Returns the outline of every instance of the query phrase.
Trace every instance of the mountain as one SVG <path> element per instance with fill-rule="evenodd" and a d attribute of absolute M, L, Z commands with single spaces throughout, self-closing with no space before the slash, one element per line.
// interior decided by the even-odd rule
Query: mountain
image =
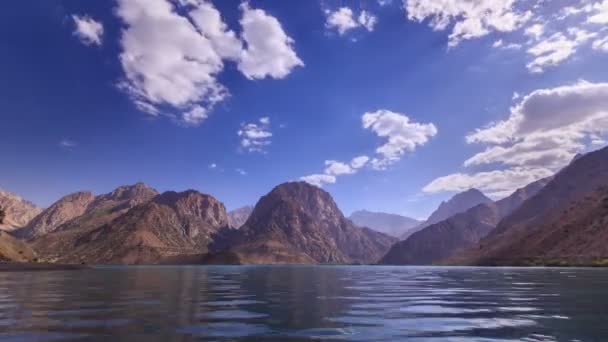
<path fill-rule="evenodd" d="M 171 258 L 199 256 L 209 252 L 209 247 L 219 234 L 221 229 L 228 227 L 228 219 L 224 205 L 211 196 L 191 190 L 180 193 L 166 192 L 148 201 L 142 201 L 130 209 L 124 209 L 123 213 L 111 220 L 85 220 L 84 222 L 96 222 L 102 225 L 79 225 L 77 221 L 64 228 L 34 240 L 33 246 L 46 261 L 65 263 L 122 263 L 129 264 L 158 263 Z M 142 199 L 153 193 L 149 191 Z"/>
<path fill-rule="evenodd" d="M 493 201 L 482 193 L 482 192 L 476 189 L 470 189 L 455 195 L 447 201 L 442 202 L 439 206 L 429 217 L 426 221 L 411 230 L 410 234 L 421 230 L 431 225 L 447 219 L 456 214 L 461 213 L 480 204 L 486 203 L 492 203 Z M 407 239 L 408 235 L 404 235 L 400 238 Z"/>
<path fill-rule="evenodd" d="M 66 196 L 54 203 L 35 217 L 23 228 L 16 231 L 16 235 L 28 239 L 33 238 L 53 231 L 59 226 L 83 214 L 87 208 L 93 201 L 96 197 L 90 192 L 78 192 Z"/>
<path fill-rule="evenodd" d="M 24 226 L 43 210 L 37 207 L 32 203 L 23 199 L 17 195 L 13 193 L 1 190 L 0 191 L 0 206 L 5 212 L 5 217 L 2 224 L 0 224 L 0 230 L 11 231 Z"/>
<path fill-rule="evenodd" d="M 379 232 L 398 238 L 405 235 L 410 230 L 422 222 L 412 218 L 411 218 L 395 214 L 391 214 L 379 212 L 373 212 L 365 210 L 356 211 L 351 214 L 349 218 L 352 222 L 361 227 L 368 227 Z"/>
<path fill-rule="evenodd" d="M 462 213 L 458 213 L 447 219 L 431 225 L 413 234 L 409 238 L 394 245 L 380 263 L 389 264 L 427 265 L 442 261 L 462 250 L 473 246 L 494 229 L 501 219 L 521 205 L 524 201 L 533 196 L 549 182 L 549 177 L 532 183 L 525 187 L 517 190 L 509 196 L 494 203 L 482 203 Z"/>
<path fill-rule="evenodd" d="M 468 263 L 490 265 L 551 264 L 588 264 L 603 263 L 608 260 L 608 193 L 608 147 L 573 159 L 572 163 L 559 172 L 537 195 L 530 198 L 498 224 L 497 228 L 481 241 L 478 247 L 470 251 L 464 261 Z"/>
<path fill-rule="evenodd" d="M 253 206 L 246 206 L 228 212 L 228 216 L 229 222 L 231 227 L 239 229 L 247 220 L 253 211 Z"/>
<path fill-rule="evenodd" d="M 79 192 L 71 194 L 60 199 L 33 219 L 25 228 L 15 232 L 18 236 L 30 239 L 55 231 L 68 229 L 72 227 L 84 227 L 97 226 L 110 221 L 134 206 L 149 201 L 159 193 L 142 182 L 127 186 L 121 186 L 109 193 L 96 196 L 89 192 Z"/>
<path fill-rule="evenodd" d="M 267 263 L 371 263 L 377 261 L 397 239 L 370 229 L 357 227 L 349 220 L 345 218 L 329 194 L 323 190 L 304 182 L 292 182 L 279 185 L 260 199 L 246 223 L 239 229 L 237 234 L 231 242 L 231 247 L 224 252 L 211 255 L 207 261 L 211 263 L 239 263 L 244 264 Z"/>

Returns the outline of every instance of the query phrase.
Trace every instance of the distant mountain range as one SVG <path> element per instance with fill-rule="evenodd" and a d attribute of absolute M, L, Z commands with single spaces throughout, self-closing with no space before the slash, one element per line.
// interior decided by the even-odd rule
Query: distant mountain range
<path fill-rule="evenodd" d="M 349 218 L 352 222 L 361 227 L 367 227 L 379 232 L 395 237 L 399 238 L 407 234 L 406 233 L 423 222 L 409 217 L 393 214 L 378 212 L 373 212 L 365 210 L 360 210 L 352 213 Z"/>
<path fill-rule="evenodd" d="M 423 223 L 397 215 L 362 211 L 353 213 L 351 220 L 344 217 L 329 193 L 317 187 L 301 182 L 284 183 L 274 188 L 253 207 L 246 207 L 227 213 L 223 204 L 213 197 L 193 190 L 178 193 L 170 191 L 161 194 L 142 183 L 120 187 L 109 193 L 96 196 L 89 192 L 78 192 L 64 197 L 43 210 L 11 193 L 0 191 L 0 205 L 7 214 L 0 231 L 0 262 L 42 262 L 76 264 L 127 264 L 200 263 L 230 264 L 317 263 L 331 264 L 372 263 L 418 265 L 438 264 L 483 265 L 608 265 L 608 147 L 578 157 L 553 177 L 536 181 L 495 202 L 474 188 L 459 194 L 444 203 Z M 398 235 L 408 237 L 399 242 Z"/>
<path fill-rule="evenodd" d="M 253 211 L 254 207 L 252 206 L 246 206 L 228 212 L 228 219 L 231 227 L 238 229 L 245 223 Z"/>
<path fill-rule="evenodd" d="M 480 204 L 488 203 L 492 203 L 493 201 L 482 193 L 482 192 L 476 189 L 470 189 L 455 195 L 447 201 L 442 202 L 436 210 L 432 212 L 428 219 L 418 225 L 401 236 L 401 240 L 406 240 L 410 235 L 436 223 L 440 222 L 453 216 L 454 215 L 461 213 Z"/>

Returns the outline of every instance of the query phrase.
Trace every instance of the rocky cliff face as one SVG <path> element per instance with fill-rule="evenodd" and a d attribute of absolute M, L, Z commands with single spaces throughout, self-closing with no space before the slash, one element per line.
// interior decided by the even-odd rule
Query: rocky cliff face
<path fill-rule="evenodd" d="M 352 222 L 361 227 L 367 227 L 379 232 L 395 237 L 409 236 L 408 232 L 421 223 L 420 221 L 400 215 L 362 210 L 360 211 L 353 212 L 349 218 Z"/>
<path fill-rule="evenodd" d="M 606 223 L 606 203 L 608 203 L 606 187 L 608 183 L 608 147 L 577 158 L 568 166 L 554 176 L 552 180 L 534 196 L 526 200 L 520 207 L 504 218 L 492 232 L 480 242 L 480 246 L 469 253 L 466 263 L 501 265 L 536 263 L 542 264 L 554 262 L 572 264 L 582 264 L 593 263 L 599 259 L 608 259 L 608 251 L 605 246 L 608 241 L 608 231 Z"/>
<path fill-rule="evenodd" d="M 509 196 L 494 203 L 486 203 L 480 204 L 462 213 L 457 214 L 447 219 L 431 225 L 412 235 L 407 239 L 394 245 L 386 256 L 382 258 L 381 263 L 388 264 L 426 265 L 440 262 L 449 258 L 461 251 L 474 246 L 484 237 L 493 230 L 502 218 L 509 214 L 518 207 L 527 199 L 533 196 L 548 183 L 550 179 L 544 179 L 532 183 L 525 187 L 517 190 Z"/>
<path fill-rule="evenodd" d="M 228 218 L 223 204 L 211 196 L 192 191 L 179 193 L 167 192 L 157 196 L 150 201 L 137 205 L 111 221 L 97 227 L 93 226 L 83 227 L 73 226 L 42 237 L 34 241 L 34 247 L 46 260 L 67 263 L 121 263 L 134 264 L 162 262 L 166 259 L 201 255 L 209 251 L 209 247 L 222 228 L 228 227 Z"/>
<path fill-rule="evenodd" d="M 253 212 L 232 243 L 232 247 L 223 254 L 229 255 L 232 262 L 243 263 L 342 263 L 361 262 L 368 263 L 377 261 L 396 239 L 374 231 L 357 227 L 350 221 L 345 218 L 329 194 L 321 189 L 303 182 L 292 182 L 277 186 L 268 194 L 260 199 Z"/>
<path fill-rule="evenodd" d="M 245 206 L 228 212 L 228 217 L 230 224 L 231 227 L 237 229 L 241 227 L 247 220 L 253 211 L 253 207 L 251 206 Z"/>
<path fill-rule="evenodd" d="M 66 196 L 62 198 L 43 211 L 29 222 L 27 226 L 17 232 L 18 236 L 23 237 L 28 239 L 43 235 L 51 232 L 61 225 L 85 213 L 88 207 L 95 198 L 93 194 L 89 192 L 78 192 Z"/>
<path fill-rule="evenodd" d="M 24 226 L 32 220 L 37 215 L 43 210 L 37 207 L 32 203 L 23 199 L 14 193 L 0 190 L 0 207 L 5 211 L 5 217 L 2 224 L 0 224 L 0 230 L 11 231 Z"/>

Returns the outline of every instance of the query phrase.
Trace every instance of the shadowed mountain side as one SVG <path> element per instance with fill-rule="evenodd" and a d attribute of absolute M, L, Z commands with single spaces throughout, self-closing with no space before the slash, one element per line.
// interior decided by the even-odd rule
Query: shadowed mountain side
<path fill-rule="evenodd" d="M 431 214 L 427 220 L 407 232 L 400 237 L 404 240 L 414 233 L 419 231 L 431 225 L 447 219 L 456 214 L 461 213 L 480 204 L 489 203 L 494 203 L 491 199 L 486 196 L 480 191 L 476 189 L 470 189 L 455 195 L 447 201 L 442 202 L 436 210 Z"/>
<path fill-rule="evenodd" d="M 608 259 L 608 254 L 604 242 L 608 241 L 608 223 L 606 219 L 606 186 L 608 182 L 608 147 L 574 159 L 571 164 L 559 172 L 537 195 L 530 198 L 511 214 L 503 219 L 493 231 L 476 247 L 457 259 L 459 263 L 491 265 L 505 265 L 535 263 L 540 264 L 552 263 L 579 264 L 595 263 L 598 259 Z"/>
<path fill-rule="evenodd" d="M 474 207 L 463 213 L 459 213 L 445 220 L 427 227 L 413 234 L 409 238 L 394 245 L 386 256 L 380 262 L 384 264 L 397 264 L 422 265 L 438 263 L 462 250 L 475 246 L 481 239 L 494 229 L 502 218 L 520 205 L 528 198 L 534 195 L 548 183 L 548 178 L 534 182 L 523 188 L 517 190 L 509 196 L 494 203 L 485 203 Z"/>

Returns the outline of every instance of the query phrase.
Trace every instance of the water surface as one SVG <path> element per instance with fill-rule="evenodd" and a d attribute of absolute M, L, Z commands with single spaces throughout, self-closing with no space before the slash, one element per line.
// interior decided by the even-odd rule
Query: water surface
<path fill-rule="evenodd" d="M 322 266 L 150 266 L 146 267 L 104 267 L 79 271 L 0 273 L 0 341 L 62 341 L 294 341 L 317 340 L 384 341 L 608 341 L 608 269 L 481 268 Z"/>

